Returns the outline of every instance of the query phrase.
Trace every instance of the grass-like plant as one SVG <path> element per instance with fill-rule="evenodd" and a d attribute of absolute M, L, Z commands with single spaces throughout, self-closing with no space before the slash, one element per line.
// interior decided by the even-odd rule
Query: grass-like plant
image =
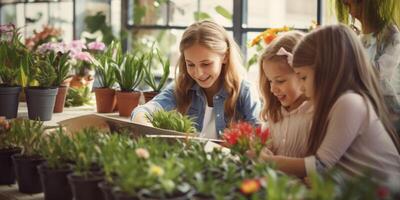
<path fill-rule="evenodd" d="M 12 139 L 15 144 L 22 149 L 21 154 L 25 156 L 35 156 L 40 155 L 40 144 L 44 134 L 45 128 L 42 121 L 38 121 L 23 119 L 16 119 L 11 122 L 11 126 L 10 133 L 12 135 L 13 139 Z"/>
<path fill-rule="evenodd" d="M 15 147 L 16 146 L 12 140 L 12 136 L 10 133 L 10 124 L 6 119 L 5 117 L 0 117 L 0 149 L 10 149 Z"/>
<path fill-rule="evenodd" d="M 73 140 L 73 148 L 71 149 L 73 153 L 73 159 L 75 162 L 75 166 L 74 170 L 76 174 L 84 177 L 88 177 L 92 174 L 91 171 L 92 167 L 96 164 L 99 164 L 99 160 L 101 152 L 101 147 L 100 149 L 101 141 L 104 135 L 100 131 L 94 128 L 87 128 L 74 135 Z"/>
<path fill-rule="evenodd" d="M 53 86 L 54 83 L 57 78 L 56 70 L 55 69 L 52 65 L 52 58 L 51 54 L 45 54 L 44 56 L 34 55 L 34 64 L 30 66 L 29 73 L 28 72 L 29 78 L 31 83 L 36 86 L 36 85 L 43 88 L 47 88 Z"/>
<path fill-rule="evenodd" d="M 59 86 L 69 77 L 69 73 L 71 68 L 71 66 L 69 62 L 70 57 L 69 56 L 69 52 L 64 54 L 59 52 L 57 53 L 56 53 L 53 51 L 51 51 L 47 57 L 48 61 L 54 68 L 55 74 L 56 72 L 56 77 L 53 83 L 54 86 Z"/>
<path fill-rule="evenodd" d="M 154 73 L 152 72 L 153 64 L 153 58 L 154 54 L 152 49 L 147 57 L 148 57 L 146 65 L 144 68 L 144 74 L 145 72 L 144 80 L 147 85 L 152 88 L 154 92 L 160 92 L 161 90 L 164 86 L 168 78 L 170 71 L 170 62 L 169 58 L 163 59 L 158 48 L 156 50 L 158 61 L 161 65 L 163 72 L 160 81 L 157 82 Z"/>
<path fill-rule="evenodd" d="M 75 106 L 90 105 L 91 103 L 91 93 L 89 87 L 84 87 L 80 88 L 70 88 L 66 97 L 65 106 L 68 107 Z"/>
<path fill-rule="evenodd" d="M 22 84 L 20 80 L 23 73 L 23 69 L 32 63 L 25 63 L 28 59 L 30 54 L 23 43 L 21 43 L 22 36 L 19 31 L 21 29 L 13 27 L 15 26 L 11 24 L 9 25 L 4 25 L 12 27 L 9 31 L 5 32 L 0 31 L 0 73 L 1 85 L 10 86 L 20 85 Z M 9 40 L 5 39 L 4 41 L 1 35 L 5 35 L 7 36 L 11 35 Z"/>
<path fill-rule="evenodd" d="M 104 55 L 98 57 L 98 63 L 95 67 L 100 86 L 102 88 L 112 88 L 114 84 L 116 81 L 115 75 L 115 71 L 113 67 L 112 66 L 112 60 L 108 57 Z"/>
<path fill-rule="evenodd" d="M 59 128 L 47 135 L 46 136 L 41 142 L 40 147 L 40 153 L 47 161 L 49 168 L 55 169 L 59 169 L 63 167 L 65 167 L 66 163 L 72 159 L 71 156 L 71 149 L 73 149 L 73 145 L 74 145 L 71 137 L 67 135 L 67 134 L 61 126 Z"/>
<path fill-rule="evenodd" d="M 120 65 L 115 64 L 114 67 L 116 79 L 119 85 L 122 92 L 130 92 L 135 90 L 142 80 L 144 75 L 143 70 L 145 64 L 145 60 L 146 56 L 145 54 L 138 56 L 130 54 L 127 54 Z"/>
<path fill-rule="evenodd" d="M 194 133 L 196 132 L 196 128 L 194 127 L 195 123 L 194 123 L 193 119 L 188 116 L 183 115 L 175 110 L 169 111 L 159 110 L 151 114 L 147 115 L 146 116 L 146 117 L 154 127 L 166 129 L 186 133 Z"/>

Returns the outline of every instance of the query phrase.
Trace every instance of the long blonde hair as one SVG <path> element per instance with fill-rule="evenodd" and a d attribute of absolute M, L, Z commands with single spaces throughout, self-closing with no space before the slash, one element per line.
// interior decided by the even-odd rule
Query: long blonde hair
<path fill-rule="evenodd" d="M 184 54 L 184 50 L 196 44 L 199 44 L 207 48 L 211 51 L 224 55 L 227 57 L 226 63 L 222 67 L 220 77 L 223 82 L 223 86 L 228 95 L 228 96 L 224 104 L 224 111 L 229 123 L 233 121 L 236 115 L 236 105 L 239 95 L 241 80 L 237 69 L 242 65 L 241 55 L 238 46 L 233 39 L 222 26 L 210 21 L 202 21 L 193 24 L 187 28 L 183 34 L 179 47 L 180 51 L 180 55 L 178 63 L 178 70 L 175 87 L 175 95 L 177 102 L 177 109 L 181 114 L 186 114 L 191 104 L 192 96 L 191 89 L 195 82 L 187 72 Z"/>
<path fill-rule="evenodd" d="M 371 103 L 374 110 L 399 151 L 399 140 L 391 123 L 388 116 L 388 111 L 384 103 L 376 73 L 366 56 L 362 45 L 353 31 L 345 25 L 341 24 L 339 25 L 327 26 L 317 29 L 305 36 L 301 42 L 296 46 L 294 52 L 293 67 L 312 66 L 315 72 L 314 81 L 314 116 L 309 139 L 308 140 L 308 154 L 315 154 L 322 142 L 326 134 L 327 128 L 329 122 L 328 115 L 333 105 L 341 95 L 350 90 L 360 94 L 363 98 Z"/>
<path fill-rule="evenodd" d="M 400 27 L 400 0 L 363 0 L 362 15 L 364 16 L 360 16 L 365 20 L 376 25 L 381 28 L 389 23 L 393 23 Z M 350 19 L 349 10 L 347 6 L 344 4 L 343 0 L 330 0 L 330 4 L 331 8 L 335 8 L 336 14 L 338 21 L 349 25 Z"/>
<path fill-rule="evenodd" d="M 263 67 L 263 62 L 270 61 L 282 62 L 287 63 L 287 56 L 276 55 L 280 48 L 283 47 L 287 52 L 292 52 L 296 44 L 300 41 L 304 34 L 298 31 L 290 31 L 279 36 L 267 46 L 259 58 L 259 85 L 260 91 L 263 101 L 263 107 L 261 111 L 260 116 L 262 120 L 269 120 L 273 122 L 281 121 L 282 117 L 281 108 L 282 106 L 280 102 L 277 97 L 273 95 L 271 91 L 271 87 L 268 79 L 265 74 Z"/>

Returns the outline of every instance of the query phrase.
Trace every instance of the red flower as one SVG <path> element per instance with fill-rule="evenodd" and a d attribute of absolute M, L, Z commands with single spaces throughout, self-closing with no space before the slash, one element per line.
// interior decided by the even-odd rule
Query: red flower
<path fill-rule="evenodd" d="M 233 145 L 237 144 L 240 134 L 240 133 L 237 129 L 234 129 L 230 130 L 226 130 L 224 133 L 223 137 L 226 142 L 229 146 L 233 146 Z"/>
<path fill-rule="evenodd" d="M 380 199 L 384 199 L 388 197 L 389 197 L 390 192 L 388 188 L 382 186 L 376 189 L 378 190 L 376 192 L 378 196 Z"/>
<path fill-rule="evenodd" d="M 248 194 L 252 194 L 256 192 L 261 188 L 261 184 L 259 180 L 257 179 L 246 179 L 241 183 L 240 190 L 242 193 L 248 195 Z"/>
<path fill-rule="evenodd" d="M 268 128 L 263 131 L 262 131 L 260 126 L 256 128 L 256 136 L 261 139 L 261 142 L 263 145 L 266 144 L 267 140 L 269 139 L 270 133 L 269 129 Z"/>

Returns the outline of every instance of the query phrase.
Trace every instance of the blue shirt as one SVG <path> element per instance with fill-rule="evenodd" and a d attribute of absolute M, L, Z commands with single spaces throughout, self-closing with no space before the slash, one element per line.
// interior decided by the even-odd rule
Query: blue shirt
<path fill-rule="evenodd" d="M 248 81 L 242 80 L 238 100 L 236 104 L 236 109 L 237 115 L 235 119 L 249 122 L 255 124 L 258 118 L 260 110 L 260 103 L 257 96 L 251 89 L 251 85 Z M 174 82 L 166 87 L 163 91 L 146 104 L 139 106 L 133 110 L 131 117 L 132 120 L 138 112 L 142 112 L 151 113 L 157 110 L 162 109 L 168 111 L 176 109 L 176 100 L 174 92 Z M 196 124 L 195 126 L 198 132 L 202 130 L 204 115 L 207 101 L 202 89 L 198 84 L 194 84 L 191 89 L 193 91 L 192 102 L 188 110 L 187 115 L 194 118 Z M 213 102 L 216 119 L 216 130 L 220 138 L 223 131 L 228 126 L 228 119 L 224 113 L 224 103 L 229 94 L 222 87 L 219 92 L 213 97 Z"/>

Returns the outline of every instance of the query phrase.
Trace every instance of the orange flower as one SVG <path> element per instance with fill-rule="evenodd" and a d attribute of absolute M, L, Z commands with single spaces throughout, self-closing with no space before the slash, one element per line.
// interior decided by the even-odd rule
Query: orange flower
<path fill-rule="evenodd" d="M 269 44 L 271 42 L 276 38 L 278 33 L 281 32 L 286 32 L 290 30 L 290 28 L 286 26 L 285 26 L 281 28 L 275 28 L 267 29 L 263 32 L 258 35 L 252 40 L 250 41 L 249 46 L 250 47 L 251 47 L 258 44 L 261 40 L 262 38 L 265 43 L 265 44 Z"/>
<path fill-rule="evenodd" d="M 242 193 L 248 195 L 248 194 L 252 194 L 258 191 L 260 191 L 259 190 L 261 186 L 260 181 L 257 179 L 247 179 L 242 182 L 240 189 Z"/>

